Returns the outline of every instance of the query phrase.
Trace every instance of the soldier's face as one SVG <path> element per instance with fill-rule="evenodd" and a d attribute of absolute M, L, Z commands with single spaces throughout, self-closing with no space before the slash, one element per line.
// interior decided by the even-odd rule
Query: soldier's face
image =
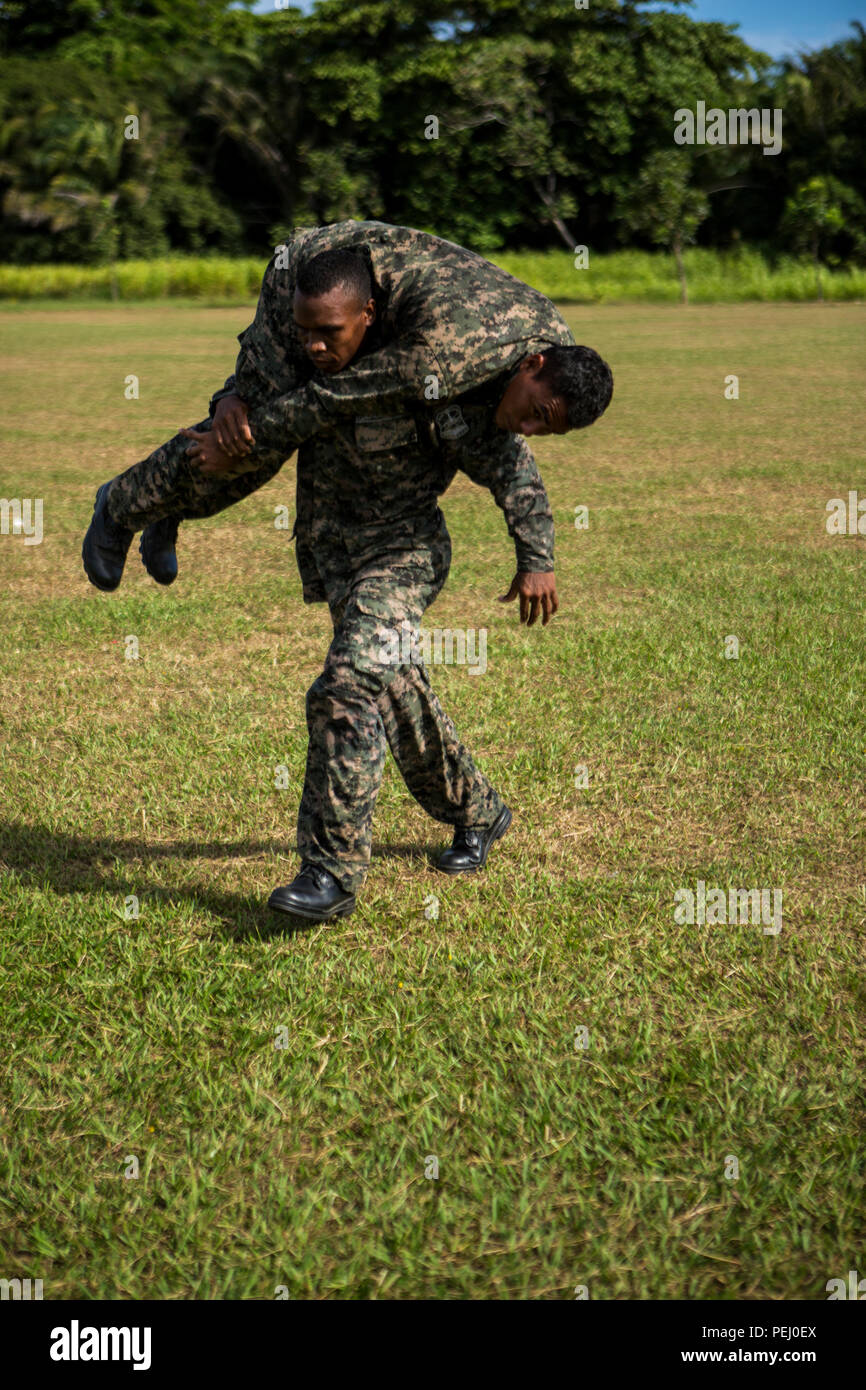
<path fill-rule="evenodd" d="M 360 347 L 366 332 L 375 319 L 375 304 L 372 298 L 365 303 L 359 300 L 353 292 L 338 287 L 325 294 L 315 297 L 307 297 L 296 291 L 293 304 L 293 317 L 305 351 L 317 369 L 330 374 L 338 372 L 350 363 Z"/>
<path fill-rule="evenodd" d="M 554 395 L 549 385 L 538 376 L 544 361 L 542 354 L 533 354 L 522 361 L 517 373 L 507 387 L 496 412 L 495 423 L 499 427 L 524 436 L 562 434 L 568 431 L 566 402 L 563 397 Z"/>

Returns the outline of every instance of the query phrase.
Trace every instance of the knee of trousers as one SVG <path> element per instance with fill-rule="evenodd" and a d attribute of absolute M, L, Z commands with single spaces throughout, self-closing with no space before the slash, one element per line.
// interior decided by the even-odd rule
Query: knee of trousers
<path fill-rule="evenodd" d="M 382 687 L 364 681 L 330 677 L 323 673 L 313 683 L 306 694 L 306 713 L 308 728 L 312 731 L 325 725 L 336 726 L 348 724 L 357 729 L 363 728 L 381 730 L 382 721 L 376 704 Z"/>
<path fill-rule="evenodd" d="M 312 705 L 318 707 L 329 701 L 335 704 L 348 704 L 354 707 L 370 706 L 375 707 L 387 690 L 404 672 L 404 668 L 366 661 L 357 665 L 340 661 L 336 663 L 329 663 L 307 692 L 307 709 Z"/>

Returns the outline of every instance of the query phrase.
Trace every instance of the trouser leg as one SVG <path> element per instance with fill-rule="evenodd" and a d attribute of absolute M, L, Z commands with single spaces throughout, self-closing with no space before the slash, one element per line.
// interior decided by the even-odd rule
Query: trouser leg
<path fill-rule="evenodd" d="M 306 708 L 309 737 L 305 781 L 298 817 L 298 850 L 302 858 L 329 870 L 347 892 L 357 892 L 365 878 L 370 859 L 373 813 L 384 767 L 386 743 L 382 723 L 372 698 L 355 688 L 330 682 L 324 672 L 308 691 Z"/>
<path fill-rule="evenodd" d="M 308 691 L 306 704 L 309 739 L 305 780 L 298 820 L 298 847 L 301 857 L 329 870 L 347 892 L 356 892 L 364 880 L 370 860 L 373 813 L 383 771 L 387 742 L 413 795 L 433 818 L 452 825 L 490 825 L 503 807 L 502 799 L 476 766 L 438 700 L 422 665 L 382 661 L 387 632 L 400 631 L 404 622 L 415 627 L 441 584 L 431 585 L 429 572 L 420 566 L 421 581 L 409 570 L 397 578 L 360 580 L 344 605 L 332 611 L 336 629 L 323 672 Z"/>
<path fill-rule="evenodd" d="M 376 703 L 391 752 L 411 794 L 433 819 L 454 826 L 490 827 L 505 805 L 499 794 L 477 767 L 432 688 L 424 665 L 414 664 L 402 670 L 386 687 Z"/>
<path fill-rule="evenodd" d="M 206 476 L 188 458 L 189 439 L 178 434 L 144 459 L 113 479 L 108 495 L 108 510 L 113 522 L 135 531 L 167 516 L 177 516 L 182 520 L 210 516 L 241 500 L 270 480 L 279 470 L 284 460 L 281 455 L 263 450 L 257 451 L 255 468 L 236 475 Z M 212 423 L 209 419 L 192 427 L 200 431 L 209 429 Z"/>

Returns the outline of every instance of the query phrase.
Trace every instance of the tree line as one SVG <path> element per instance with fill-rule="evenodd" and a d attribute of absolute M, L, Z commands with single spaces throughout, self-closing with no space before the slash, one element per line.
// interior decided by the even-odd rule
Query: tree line
<path fill-rule="evenodd" d="M 746 242 L 770 252 L 805 252 L 831 265 L 866 262 L 866 33 L 858 22 L 842 42 L 779 64 L 748 46 L 729 25 L 694 21 L 675 0 L 666 12 L 649 12 L 635 0 L 319 0 L 310 14 L 278 6 L 266 14 L 220 0 L 0 0 L 0 261 L 96 263 L 174 253 L 262 254 L 296 225 L 369 217 L 421 227 L 489 254 L 504 248 L 666 246 L 678 257 L 689 241 L 725 249 Z M 683 137 L 684 112 L 766 114 L 780 113 L 777 153 L 761 137 L 731 141 Z"/>

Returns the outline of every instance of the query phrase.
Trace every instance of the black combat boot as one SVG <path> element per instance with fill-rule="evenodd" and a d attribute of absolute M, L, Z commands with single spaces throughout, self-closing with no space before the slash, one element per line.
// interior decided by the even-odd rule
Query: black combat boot
<path fill-rule="evenodd" d="M 90 582 L 103 591 L 114 591 L 121 581 L 127 553 L 135 532 L 117 524 L 110 517 L 107 507 L 107 494 L 113 479 L 99 487 L 96 496 L 93 517 L 82 546 L 82 557 L 85 571 Z"/>
<path fill-rule="evenodd" d="M 325 921 L 333 917 L 349 915 L 354 909 L 356 900 L 354 895 L 346 893 L 333 875 L 322 867 L 305 861 L 299 873 L 290 885 L 275 889 L 267 903 L 271 909 L 314 922 Z"/>
<path fill-rule="evenodd" d="M 508 806 L 503 808 L 493 825 L 486 829 L 482 828 L 458 827 L 455 831 L 452 847 L 444 852 L 438 860 L 438 867 L 445 872 L 452 874 L 476 871 L 484 867 L 491 845 L 505 834 L 512 820 L 512 814 Z"/>
<path fill-rule="evenodd" d="M 143 530 L 139 548 L 143 563 L 148 573 L 159 583 L 165 585 L 171 584 L 177 576 L 178 570 L 176 544 L 180 519 L 176 516 L 168 516 L 147 526 Z"/>

